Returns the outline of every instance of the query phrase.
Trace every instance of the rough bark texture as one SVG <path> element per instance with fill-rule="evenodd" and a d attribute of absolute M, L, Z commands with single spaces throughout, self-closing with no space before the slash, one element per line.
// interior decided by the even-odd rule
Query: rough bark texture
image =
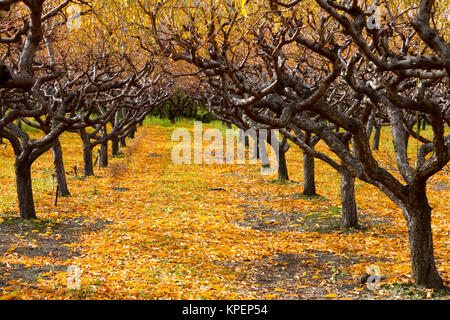
<path fill-rule="evenodd" d="M 112 144 L 112 155 L 115 156 L 119 155 L 119 141 L 117 137 L 118 136 L 113 136 L 111 140 Z"/>
<path fill-rule="evenodd" d="M 112 147 L 112 156 L 116 156 L 119 155 L 120 148 L 119 145 L 119 139 L 118 135 L 113 135 L 112 139 L 111 137 Z M 116 112 L 113 123 L 113 128 L 119 124 L 120 120 L 120 116 L 119 112 Z"/>
<path fill-rule="evenodd" d="M 108 167 L 108 143 L 106 142 L 102 144 L 101 143 L 100 152 L 100 166 L 104 168 Z"/>
<path fill-rule="evenodd" d="M 93 165 L 92 152 L 92 148 L 87 135 L 84 129 L 82 130 L 81 131 L 81 136 L 83 144 L 83 154 L 84 168 L 84 172 L 85 176 L 93 176 L 94 174 Z"/>
<path fill-rule="evenodd" d="M 443 282 L 437 270 L 434 257 L 431 223 L 431 208 L 428 203 L 425 191 L 425 182 L 420 190 L 410 191 L 409 196 L 410 204 L 403 207 L 403 212 L 407 222 L 410 246 L 412 269 L 416 286 L 428 288 L 444 288 Z"/>
<path fill-rule="evenodd" d="M 358 228 L 357 210 L 355 198 L 354 185 L 355 179 L 348 169 L 344 167 L 341 171 L 341 191 L 342 213 L 342 223 L 344 228 Z"/>
<path fill-rule="evenodd" d="M 108 140 L 104 141 L 106 142 L 101 143 L 100 148 L 99 162 L 99 166 L 105 168 L 108 166 Z M 106 126 L 103 126 L 101 133 L 104 139 L 106 138 L 107 134 L 107 130 Z"/>
<path fill-rule="evenodd" d="M 410 135 L 409 134 L 405 132 L 404 139 L 405 146 L 405 150 L 408 150 L 408 147 Z"/>
<path fill-rule="evenodd" d="M 20 215 L 22 219 L 37 219 L 35 210 L 34 203 L 32 188 L 31 169 L 31 165 L 26 162 L 20 162 L 16 160 L 15 165 L 16 181 L 17 187 L 17 191 L 19 203 Z"/>
<path fill-rule="evenodd" d="M 315 158 L 307 153 L 303 151 L 304 167 L 303 165 L 304 173 L 303 171 L 304 177 L 304 186 L 303 195 L 310 196 L 314 196 L 318 194 L 316 194 L 315 181 L 315 163 L 314 165 Z"/>
<path fill-rule="evenodd" d="M 135 134 L 137 130 L 136 125 L 134 125 L 130 131 L 129 134 L 129 138 L 133 139 L 135 138 Z"/>
<path fill-rule="evenodd" d="M 60 142 L 57 138 L 52 148 L 53 160 L 54 161 L 55 173 L 56 178 L 59 192 L 60 195 L 65 196 L 69 196 L 70 194 L 69 190 L 68 189 L 66 177 L 64 164 L 63 159 L 63 155 Z"/>
<path fill-rule="evenodd" d="M 374 134 L 373 139 L 372 149 L 375 150 L 379 150 L 380 139 L 381 131 L 381 127 L 377 126 L 375 126 Z"/>
<path fill-rule="evenodd" d="M 281 147 L 279 151 L 278 168 L 278 180 L 281 181 L 289 181 L 289 177 L 287 168 L 286 155 L 285 157 L 286 153 L 282 149 Z"/>

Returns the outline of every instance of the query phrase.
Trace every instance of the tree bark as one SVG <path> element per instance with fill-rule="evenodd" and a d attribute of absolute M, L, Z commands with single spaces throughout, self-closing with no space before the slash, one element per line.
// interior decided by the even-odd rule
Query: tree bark
<path fill-rule="evenodd" d="M 62 196 L 70 196 L 70 193 L 68 189 L 65 170 L 62 151 L 61 146 L 59 139 L 56 139 L 53 145 L 52 149 L 53 159 L 55 170 L 55 174 L 58 186 L 59 194 Z"/>
<path fill-rule="evenodd" d="M 135 134 L 137 130 L 136 125 L 134 125 L 130 131 L 129 133 L 129 137 L 132 139 L 136 138 L 135 137 Z"/>
<path fill-rule="evenodd" d="M 381 127 L 377 125 L 375 127 L 373 139 L 372 149 L 375 150 L 379 150 L 380 139 L 381 133 Z"/>
<path fill-rule="evenodd" d="M 119 141 L 117 136 L 113 136 L 111 140 L 112 144 L 112 156 L 116 156 L 119 155 Z"/>
<path fill-rule="evenodd" d="M 126 139 L 124 138 L 120 140 L 120 147 L 125 148 L 127 146 L 126 141 Z"/>
<path fill-rule="evenodd" d="M 108 142 L 106 141 L 105 143 L 101 144 L 100 149 L 100 166 L 104 168 L 108 167 Z"/>
<path fill-rule="evenodd" d="M 280 148 L 279 149 L 278 168 L 278 181 L 282 182 L 289 181 L 289 177 L 287 167 L 286 157 L 286 153 L 283 149 L 282 147 Z"/>
<path fill-rule="evenodd" d="M 99 166 L 105 168 L 108 166 L 108 140 L 107 140 L 101 144 L 100 147 L 100 153 Z M 107 129 L 105 124 L 101 130 L 101 133 L 104 139 L 105 139 L 108 133 L 107 134 Z"/>
<path fill-rule="evenodd" d="M 344 228 L 358 228 L 357 210 L 355 197 L 354 186 L 355 179 L 348 169 L 347 170 L 344 166 L 340 172 L 341 176 L 341 191 L 342 213 L 342 224 Z"/>
<path fill-rule="evenodd" d="M 37 219 L 34 203 L 32 187 L 31 170 L 31 164 L 23 161 L 21 162 L 16 159 L 15 165 L 15 169 L 17 190 L 19 205 L 20 215 L 21 219 Z"/>
<path fill-rule="evenodd" d="M 445 287 L 436 267 L 434 256 L 431 223 L 431 208 L 428 203 L 425 188 L 425 182 L 423 185 L 409 192 L 409 204 L 404 206 L 402 209 L 407 222 L 408 232 L 410 245 L 412 268 L 415 285 L 420 287 L 440 289 Z"/>
<path fill-rule="evenodd" d="M 303 173 L 304 177 L 304 186 L 303 195 L 310 196 L 316 196 L 315 179 L 315 162 L 314 164 L 315 159 L 314 157 L 303 151 L 303 155 L 304 165 L 303 167 L 304 171 Z"/>
<path fill-rule="evenodd" d="M 408 146 L 410 135 L 406 132 L 405 131 L 404 140 L 405 146 L 405 150 L 408 150 Z"/>
<path fill-rule="evenodd" d="M 116 134 L 111 138 L 112 146 L 112 156 L 116 156 L 119 155 L 119 144 L 118 135 Z M 113 130 L 119 125 L 120 119 L 120 113 L 116 111 L 115 116 L 112 125 Z"/>
<path fill-rule="evenodd" d="M 82 140 L 83 146 L 83 151 L 84 171 L 84 175 L 87 176 L 93 176 L 94 174 L 93 165 L 92 152 L 92 148 L 90 143 L 89 138 L 84 128 L 80 130 L 80 135 Z"/>

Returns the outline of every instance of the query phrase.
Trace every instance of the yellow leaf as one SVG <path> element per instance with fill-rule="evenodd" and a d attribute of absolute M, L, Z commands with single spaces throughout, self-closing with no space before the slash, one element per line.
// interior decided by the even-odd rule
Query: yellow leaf
<path fill-rule="evenodd" d="M 243 16 L 247 16 L 247 12 L 245 8 L 246 2 L 246 0 L 242 0 L 241 6 L 242 6 L 241 12 Z"/>
<path fill-rule="evenodd" d="M 330 298 L 334 298 L 338 297 L 338 295 L 333 293 L 332 294 L 328 294 L 324 296 Z"/>

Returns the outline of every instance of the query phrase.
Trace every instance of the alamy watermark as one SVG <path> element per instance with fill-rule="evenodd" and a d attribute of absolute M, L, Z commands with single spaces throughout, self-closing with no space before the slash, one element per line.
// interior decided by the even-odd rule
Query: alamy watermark
<path fill-rule="evenodd" d="M 378 289 L 382 278 L 381 277 L 380 268 L 376 265 L 371 265 L 366 268 L 366 272 L 370 275 L 368 279 L 366 284 L 368 289 L 372 291 L 374 291 Z"/>
<path fill-rule="evenodd" d="M 70 31 L 78 29 L 80 29 L 81 25 L 81 10 L 79 6 L 77 5 L 72 5 L 67 8 L 67 17 L 68 15 L 67 22 L 67 27 Z"/>
<path fill-rule="evenodd" d="M 191 131 L 185 128 L 179 128 L 174 130 L 172 134 L 171 140 L 177 143 L 173 148 L 171 154 L 173 163 L 179 164 L 256 164 L 260 160 L 265 167 L 278 168 L 279 150 L 279 135 L 278 130 L 258 129 L 259 130 L 252 129 L 246 130 L 226 129 L 225 132 L 218 129 L 210 129 L 204 130 L 201 122 L 195 121 L 194 126 L 193 138 Z M 249 158 L 246 157 L 245 139 L 249 140 Z M 210 144 L 205 146 L 205 142 Z"/>
<path fill-rule="evenodd" d="M 366 12 L 364 12 L 368 15 L 367 22 L 367 27 L 369 30 L 373 30 L 380 29 L 381 27 L 381 1 L 379 0 L 374 0 L 373 4 L 368 6 Z M 346 6 L 352 5 L 352 4 L 354 0 L 343 0 L 343 4 L 348 5 Z"/>
<path fill-rule="evenodd" d="M 67 272 L 68 273 L 67 280 L 67 288 L 70 290 L 80 290 L 81 288 L 81 278 L 82 272 L 83 270 L 78 266 L 73 265 L 68 267 Z"/>

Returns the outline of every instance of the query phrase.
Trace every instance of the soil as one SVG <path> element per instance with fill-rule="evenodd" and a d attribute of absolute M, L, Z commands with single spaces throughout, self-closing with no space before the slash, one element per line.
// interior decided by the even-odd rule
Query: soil
<path fill-rule="evenodd" d="M 90 232 L 94 232 L 103 228 L 111 222 L 101 220 L 93 221 L 85 217 L 79 217 L 71 219 L 63 219 L 57 220 L 49 219 L 25 221 L 15 217 L 12 213 L 6 213 L 1 217 L 3 221 L 0 225 L 0 256 L 9 251 L 17 254 L 21 256 L 26 256 L 31 258 L 42 257 L 50 257 L 62 262 L 62 264 L 37 266 L 32 266 L 21 264 L 8 264 L 0 263 L 0 289 L 7 286 L 9 281 L 20 279 L 25 282 L 30 282 L 31 288 L 33 282 L 40 278 L 42 274 L 52 271 L 62 271 L 68 268 L 63 262 L 80 254 L 78 250 L 68 247 L 67 245 L 78 241 L 82 233 Z"/>

